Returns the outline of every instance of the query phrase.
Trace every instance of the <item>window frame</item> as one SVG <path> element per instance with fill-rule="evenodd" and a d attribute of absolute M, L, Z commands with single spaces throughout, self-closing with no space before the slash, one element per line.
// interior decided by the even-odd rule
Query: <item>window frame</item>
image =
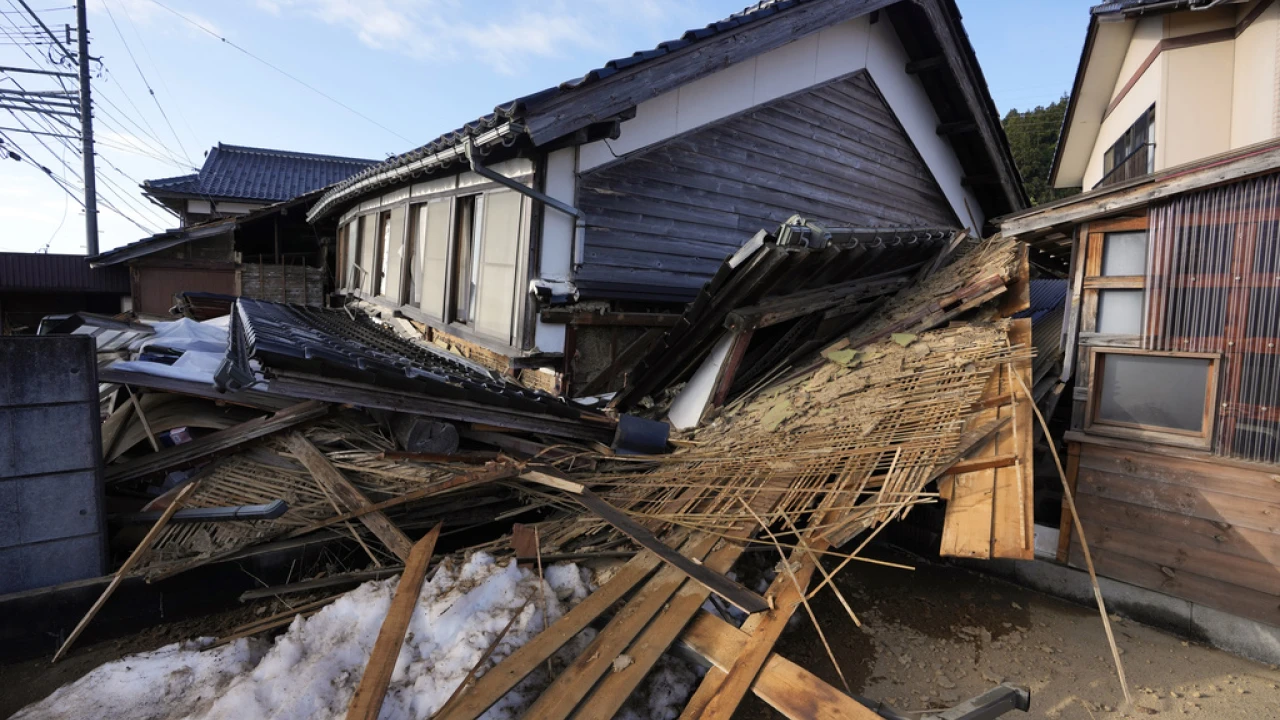
<path fill-rule="evenodd" d="M 387 268 L 390 257 L 390 244 L 396 241 L 391 235 L 392 226 L 391 217 L 392 209 L 383 209 L 376 213 L 375 253 L 373 259 L 375 269 L 371 286 L 371 295 L 375 297 L 385 297 Z"/>
<path fill-rule="evenodd" d="M 1147 317 L 1146 275 L 1108 276 L 1101 274 L 1107 236 L 1114 233 L 1131 232 L 1148 232 L 1148 218 L 1144 217 L 1124 218 L 1093 223 L 1089 228 L 1086 240 L 1082 284 L 1082 312 L 1081 335 L 1085 338 L 1108 338 L 1108 344 L 1125 343 L 1137 345 L 1146 329 Z M 1144 291 L 1141 325 L 1137 334 L 1122 334 L 1102 333 L 1098 331 L 1098 315 L 1101 292 L 1114 289 L 1135 289 Z M 1148 258 L 1150 251 L 1150 239 L 1148 234 L 1147 243 Z"/>
<path fill-rule="evenodd" d="M 1150 351 L 1132 348 L 1090 347 L 1088 367 L 1088 386 L 1083 429 L 1086 433 L 1206 450 L 1211 449 L 1215 435 L 1219 388 L 1221 383 L 1222 357 L 1221 353 Z M 1101 409 L 1100 396 L 1107 355 L 1200 359 L 1209 361 L 1205 399 L 1202 411 L 1202 430 L 1198 432 L 1160 426 L 1100 419 L 1098 415 Z"/>
<path fill-rule="evenodd" d="M 479 265 L 482 252 L 484 200 L 485 190 L 473 193 L 455 195 L 451 200 L 451 211 L 450 215 L 451 231 L 447 261 L 448 265 L 446 276 L 447 290 L 445 320 L 448 326 L 466 327 L 469 331 L 474 329 L 479 293 Z M 464 236 L 464 224 L 468 240 L 467 254 L 463 256 L 462 240 Z M 463 203 L 469 203 L 469 213 L 462 212 Z M 465 300 L 461 302 L 459 292 L 467 292 Z"/>

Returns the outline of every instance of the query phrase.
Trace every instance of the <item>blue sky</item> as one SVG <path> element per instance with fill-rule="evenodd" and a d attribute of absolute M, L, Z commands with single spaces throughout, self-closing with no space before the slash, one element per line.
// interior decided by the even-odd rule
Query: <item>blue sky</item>
<path fill-rule="evenodd" d="M 173 217 L 148 206 L 136 187 L 138 180 L 189 173 L 217 141 L 378 159 L 410 149 L 491 110 L 494 105 L 579 75 L 607 60 L 649 47 L 742 9 L 743 0 L 220 0 L 89 0 L 90 54 L 102 58 L 102 69 L 94 79 L 100 144 L 98 170 L 103 196 L 131 220 L 105 207 L 100 214 L 102 250 L 137 240 L 152 231 L 177 225 Z M 1088 0 L 957 0 L 1000 113 L 1050 103 L 1070 88 L 1087 23 Z M 84 252 L 83 210 L 33 162 L 48 168 L 70 185 L 78 187 L 79 157 L 59 139 L 1 131 L 29 162 L 0 161 L 0 251 Z M 0 0 L 0 66 L 29 66 L 58 51 L 28 42 L 37 33 L 15 0 Z M 56 32 L 75 19 L 70 0 L 27 0 Z M 371 122 L 240 51 L 238 46 L 377 122 Z M 13 75 L 28 89 L 58 89 L 46 79 Z M 18 127 L 19 119 L 0 109 L 0 127 Z M 0 72 L 0 89 L 15 87 Z M 34 129 L 37 121 L 24 114 L 21 120 Z"/>

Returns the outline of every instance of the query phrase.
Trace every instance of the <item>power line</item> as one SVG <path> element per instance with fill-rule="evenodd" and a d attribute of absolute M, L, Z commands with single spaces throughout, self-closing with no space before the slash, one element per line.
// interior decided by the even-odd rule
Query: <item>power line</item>
<path fill-rule="evenodd" d="M 150 65 L 154 68 L 160 68 L 151 55 L 147 44 L 142 34 L 133 20 L 129 11 L 127 2 L 119 7 L 124 15 Z M 198 134 L 194 130 L 187 119 L 183 110 L 182 103 L 175 103 L 174 108 L 190 137 L 198 138 Z M 157 69 L 156 76 L 166 95 L 171 99 L 175 97 L 168 87 L 165 78 L 165 74 Z"/>
<path fill-rule="evenodd" d="M 164 4 L 158 0 L 151 0 L 152 3 L 173 14 L 186 22 L 282 75 L 387 132 L 408 143 L 412 141 L 379 122 L 295 76 L 220 35 L 201 24 Z"/>
<path fill-rule="evenodd" d="M 190 163 L 191 159 L 159 100 L 137 61 L 128 42 L 124 36 L 112 13 L 109 3 L 103 0 L 103 6 L 133 65 L 174 138 L 177 142 L 184 158 Z"/>

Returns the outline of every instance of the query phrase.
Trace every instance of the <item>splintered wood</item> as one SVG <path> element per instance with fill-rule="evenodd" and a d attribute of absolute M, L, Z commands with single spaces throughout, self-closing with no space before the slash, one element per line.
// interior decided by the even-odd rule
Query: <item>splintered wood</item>
<path fill-rule="evenodd" d="M 163 577 L 258 544 L 319 526 L 362 509 L 349 506 L 295 458 L 286 438 L 271 439 L 221 461 L 184 503 L 189 509 L 259 504 L 283 498 L 290 508 L 282 517 L 268 521 L 171 525 L 163 530 L 141 572 L 152 578 Z M 448 480 L 474 472 L 476 468 L 420 463 L 380 457 L 396 446 L 386 431 L 351 417 L 340 417 L 304 430 L 301 434 L 362 494 L 374 501 L 401 497 L 437 486 L 442 494 L 451 490 Z M 375 562 L 397 563 L 396 549 L 388 548 L 356 518 L 332 523 L 333 528 L 356 539 Z"/>

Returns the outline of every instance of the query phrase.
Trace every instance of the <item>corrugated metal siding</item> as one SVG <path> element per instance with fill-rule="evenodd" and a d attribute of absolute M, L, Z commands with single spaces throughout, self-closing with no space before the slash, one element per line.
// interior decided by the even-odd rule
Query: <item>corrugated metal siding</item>
<path fill-rule="evenodd" d="M 629 285 L 695 293 L 728 255 L 759 229 L 774 227 L 795 213 L 831 226 L 874 227 L 959 227 L 955 217 L 927 167 L 864 71 L 698 130 L 583 176 L 579 184 L 579 207 L 589 215 L 584 264 L 576 279 L 586 295 L 615 298 L 619 287 Z"/>
<path fill-rule="evenodd" d="M 71 255 L 31 253 L 0 253 L 0 290 L 9 291 L 17 290 L 40 291 L 128 293 L 130 288 L 127 270 L 123 267 L 92 268 L 84 255 Z"/>
<path fill-rule="evenodd" d="M 1149 253 L 1147 277 L 1147 327 L 1143 346 L 1150 350 L 1222 353 L 1215 451 L 1223 455 L 1264 462 L 1280 462 L 1280 173 L 1191 194 L 1149 208 Z"/>

